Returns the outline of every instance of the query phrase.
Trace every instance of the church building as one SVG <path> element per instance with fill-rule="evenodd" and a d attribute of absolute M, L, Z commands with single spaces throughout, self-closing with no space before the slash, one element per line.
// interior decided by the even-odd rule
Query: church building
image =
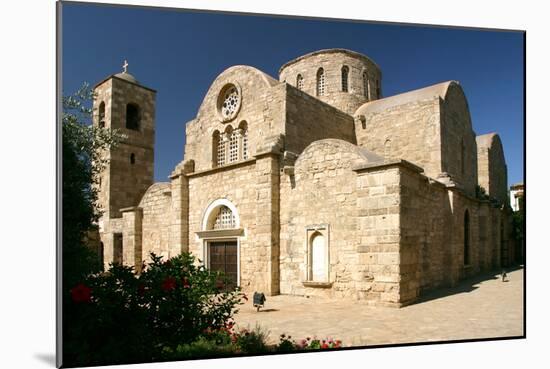
<path fill-rule="evenodd" d="M 449 81 L 393 96 L 383 97 L 381 68 L 367 56 L 346 49 L 326 49 L 303 55 L 281 66 L 278 80 L 251 66 L 238 65 L 226 69 L 213 81 L 193 120 L 186 123 L 184 157 L 165 182 L 154 182 L 155 104 L 156 91 L 143 85 L 125 69 L 95 85 L 94 125 L 120 130 L 126 138 L 107 153 L 109 162 L 101 176 L 99 203 L 104 212 L 99 224 L 101 255 L 106 266 L 114 262 L 134 266 L 138 272 L 151 251 L 166 258 L 190 251 L 209 269 L 222 271 L 246 292 L 317 296 L 365 301 L 371 304 L 398 307 L 414 302 L 427 290 L 454 285 L 462 279 L 514 263 L 507 184 L 507 171 L 501 139 L 494 133 L 477 136 L 473 129 L 466 97 L 458 81 Z"/>

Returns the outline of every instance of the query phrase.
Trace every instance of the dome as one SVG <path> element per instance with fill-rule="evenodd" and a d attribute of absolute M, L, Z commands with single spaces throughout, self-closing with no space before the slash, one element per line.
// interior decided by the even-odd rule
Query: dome
<path fill-rule="evenodd" d="M 138 84 L 139 83 L 135 78 L 134 76 L 127 72 L 123 72 L 115 74 L 115 77 L 117 77 L 121 79 L 123 79 L 129 82 Z"/>

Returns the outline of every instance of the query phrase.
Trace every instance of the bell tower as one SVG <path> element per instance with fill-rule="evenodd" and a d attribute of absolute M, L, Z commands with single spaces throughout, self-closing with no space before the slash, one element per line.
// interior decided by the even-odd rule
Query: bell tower
<path fill-rule="evenodd" d="M 118 130 L 124 137 L 118 145 L 107 152 L 108 162 L 101 175 L 99 195 L 99 203 L 103 211 L 103 215 L 100 224 L 100 232 L 110 232 L 108 224 L 110 219 L 122 217 L 120 209 L 130 207 L 137 206 L 144 193 L 153 183 L 153 179 L 155 128 L 155 101 L 156 91 L 142 85 L 128 71 L 128 64 L 125 60 L 122 72 L 110 76 L 99 83 L 93 88 L 96 96 L 94 100 L 94 124 L 99 126 Z"/>

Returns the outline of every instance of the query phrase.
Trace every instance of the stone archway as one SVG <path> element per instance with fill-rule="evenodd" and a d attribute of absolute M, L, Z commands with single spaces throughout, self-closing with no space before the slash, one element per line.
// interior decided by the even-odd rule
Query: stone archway
<path fill-rule="evenodd" d="M 201 231 L 196 232 L 202 242 L 203 255 L 202 259 L 206 267 L 211 270 L 223 272 L 229 280 L 225 287 L 230 289 L 240 285 L 240 237 L 244 233 L 240 226 L 240 219 L 238 211 L 235 205 L 230 201 L 226 199 L 217 199 L 209 204 L 204 212 L 201 223 Z"/>

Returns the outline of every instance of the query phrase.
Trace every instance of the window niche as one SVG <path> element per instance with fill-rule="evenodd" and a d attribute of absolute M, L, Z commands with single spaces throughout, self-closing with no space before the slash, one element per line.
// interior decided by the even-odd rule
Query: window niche
<path fill-rule="evenodd" d="M 137 104 L 129 103 L 126 107 L 126 128 L 132 130 L 136 130 L 137 132 L 140 128 L 141 118 L 140 109 L 138 105 Z"/>
<path fill-rule="evenodd" d="M 364 95 L 368 100 L 369 96 L 369 82 L 367 72 L 365 71 L 362 76 L 363 80 L 363 89 Z"/>
<path fill-rule="evenodd" d="M 332 282 L 330 281 L 329 240 L 329 224 L 321 224 L 319 225 L 313 225 L 306 227 L 306 273 L 303 285 L 307 287 L 313 287 L 328 288 L 332 286 Z"/>
<path fill-rule="evenodd" d="M 302 75 L 300 74 L 298 74 L 296 78 L 296 86 L 299 90 L 303 90 L 304 88 L 304 79 Z"/>
<path fill-rule="evenodd" d="M 98 124 L 100 128 L 105 128 L 105 103 L 103 102 L 101 102 L 99 106 L 99 114 Z"/>
<path fill-rule="evenodd" d="M 341 76 L 342 82 L 341 80 L 342 88 L 342 92 L 348 92 L 349 86 L 348 80 L 349 76 L 349 69 L 347 66 L 343 66 L 341 70 Z"/>
<path fill-rule="evenodd" d="M 317 96 L 321 96 L 325 95 L 325 77 L 324 70 L 323 68 L 319 68 L 317 74 L 316 92 Z"/>

